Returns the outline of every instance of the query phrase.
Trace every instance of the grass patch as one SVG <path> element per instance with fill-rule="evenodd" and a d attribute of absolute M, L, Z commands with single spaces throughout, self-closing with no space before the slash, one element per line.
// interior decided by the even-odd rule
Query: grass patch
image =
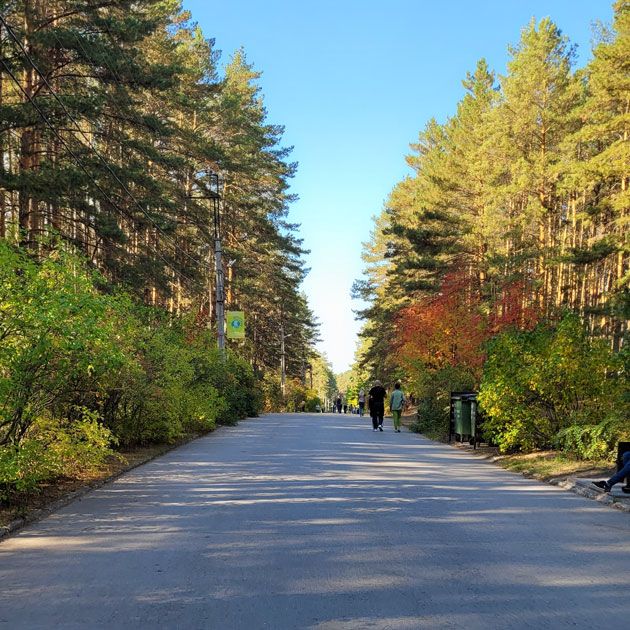
<path fill-rule="evenodd" d="M 504 468 L 530 476 L 534 476 L 543 480 L 548 480 L 558 478 L 581 477 L 598 477 L 605 478 L 611 475 L 615 468 L 609 460 L 579 460 L 573 457 L 554 451 L 541 451 L 528 454 L 500 455 L 495 460 Z"/>

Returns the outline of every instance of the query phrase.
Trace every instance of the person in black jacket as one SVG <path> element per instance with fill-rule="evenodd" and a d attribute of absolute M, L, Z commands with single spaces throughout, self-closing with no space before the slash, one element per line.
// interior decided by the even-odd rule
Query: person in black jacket
<path fill-rule="evenodd" d="M 384 405 L 384 401 L 387 395 L 386 391 L 379 380 L 375 380 L 373 387 L 370 390 L 368 394 L 368 405 L 372 419 L 373 431 L 383 431 Z"/>

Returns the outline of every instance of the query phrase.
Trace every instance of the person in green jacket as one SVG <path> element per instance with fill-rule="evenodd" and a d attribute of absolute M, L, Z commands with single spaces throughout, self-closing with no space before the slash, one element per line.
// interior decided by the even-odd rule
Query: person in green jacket
<path fill-rule="evenodd" d="M 390 409 L 392 412 L 395 431 L 400 432 L 401 415 L 406 399 L 404 394 L 401 390 L 401 384 L 397 382 L 394 389 L 391 394 L 390 399 Z"/>

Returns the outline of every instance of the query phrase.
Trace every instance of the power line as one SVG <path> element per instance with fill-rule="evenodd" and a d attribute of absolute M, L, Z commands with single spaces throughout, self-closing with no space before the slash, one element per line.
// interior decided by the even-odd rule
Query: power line
<path fill-rule="evenodd" d="M 88 146 L 131 199 L 135 205 L 162 236 L 168 242 L 178 251 L 198 265 L 207 269 L 212 269 L 211 266 L 195 258 L 178 246 L 176 242 L 172 241 L 157 223 L 155 223 L 148 213 L 137 200 L 133 194 L 126 185 L 117 175 L 108 163 L 95 148 L 90 140 L 61 100 L 46 78 L 32 59 L 22 43 L 17 37 L 2 15 L 0 15 L 0 20 L 11 37 L 16 43 L 29 63 L 36 72 L 53 97 L 60 105 L 68 118 L 72 121 L 79 132 L 85 140 Z M 27 97 L 33 102 L 28 94 L 22 90 Z M 8 71 L 7 65 L 3 60 L 3 64 Z M 42 116 L 41 111 L 37 106 L 38 111 Z M 10 73 L 15 81 L 17 79 Z"/>
<path fill-rule="evenodd" d="M 68 152 L 75 160 L 81 169 L 95 185 L 97 189 L 110 204 L 119 211 L 121 217 L 125 218 L 125 214 L 104 190 L 98 182 L 94 178 L 90 172 L 66 141 L 58 132 L 38 105 L 31 96 L 24 89 L 19 81 L 6 63 L 2 57 L 0 61 L 11 78 L 38 113 L 44 122 Z M 161 259 L 163 263 L 181 276 L 192 282 L 205 290 L 205 287 L 192 278 L 189 277 L 171 264 L 166 259 L 162 257 L 160 253 L 148 246 L 157 257 Z M 130 224 L 130 229 L 137 234 L 139 233 Z"/>
<path fill-rule="evenodd" d="M 98 67 L 94 64 L 91 56 L 84 46 L 76 30 L 70 29 L 65 32 L 71 32 L 75 40 L 83 53 L 85 60 L 95 73 L 98 73 Z M 122 81 L 120 75 L 114 66 L 109 64 L 106 55 L 101 61 L 108 69 L 118 86 L 126 92 L 126 87 Z M 141 121 L 136 110 L 130 106 L 128 113 L 139 128 L 143 128 L 147 125 Z M 115 99 L 111 102 L 124 120 L 127 115 Z M 153 156 L 149 155 L 146 150 L 141 147 L 137 147 L 148 160 L 154 160 Z M 104 27 L 111 40 L 115 43 L 115 39 L 108 26 L 104 23 Z M 167 170 L 168 165 L 159 151 L 157 151 L 159 160 Z M 214 198 L 214 195 L 210 196 L 198 196 L 200 197 L 187 196 L 187 199 L 203 199 Z M 53 29 L 53 35 L 61 47 L 66 48 Z M 219 187 L 220 183 L 217 175 L 213 174 L 217 179 L 217 196 L 219 193 Z M 204 234 L 203 228 L 198 225 L 196 227 Z M 210 239 L 210 232 L 205 235 Z M 123 58 L 127 59 L 127 56 L 122 53 Z M 133 86 L 138 84 L 132 81 Z M 215 215 L 215 226 L 217 218 Z"/>

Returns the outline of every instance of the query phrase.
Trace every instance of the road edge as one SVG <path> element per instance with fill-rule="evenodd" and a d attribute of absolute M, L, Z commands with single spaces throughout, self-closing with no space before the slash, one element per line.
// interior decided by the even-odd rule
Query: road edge
<path fill-rule="evenodd" d="M 123 475 L 178 448 L 205 436 L 201 434 L 196 434 L 183 439 L 171 445 L 166 445 L 161 449 L 143 459 L 128 465 L 102 479 L 89 483 L 74 490 L 41 508 L 29 512 L 23 516 L 15 519 L 8 524 L 0 526 L 0 543 L 28 525 L 40 521 L 60 509 L 80 499 L 90 492 L 116 480 Z M 221 427 L 217 427 L 214 432 Z"/>
<path fill-rule="evenodd" d="M 547 480 L 536 474 L 525 473 L 509 469 L 499 465 L 500 458 L 495 455 L 486 454 L 474 450 L 470 450 L 461 446 L 457 443 L 443 443 L 443 444 L 491 462 L 501 468 L 530 479 L 561 488 L 579 496 L 595 501 L 605 506 L 614 508 L 626 513 L 630 513 L 630 496 L 628 499 L 620 498 L 595 488 L 583 485 L 575 478 L 555 478 Z"/>

